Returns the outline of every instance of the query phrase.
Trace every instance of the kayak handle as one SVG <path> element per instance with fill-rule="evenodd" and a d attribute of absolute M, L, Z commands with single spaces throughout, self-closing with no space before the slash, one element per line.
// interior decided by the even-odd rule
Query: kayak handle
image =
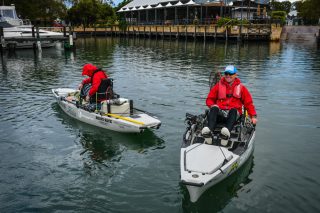
<path fill-rule="evenodd" d="M 189 182 L 182 180 L 181 183 L 185 185 L 196 186 L 196 187 L 200 187 L 204 185 L 204 183 L 195 183 Z"/>

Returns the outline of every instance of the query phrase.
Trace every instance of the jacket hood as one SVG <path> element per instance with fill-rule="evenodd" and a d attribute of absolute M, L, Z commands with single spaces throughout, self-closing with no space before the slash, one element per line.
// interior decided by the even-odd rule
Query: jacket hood
<path fill-rule="evenodd" d="M 82 76 L 86 75 L 90 77 L 92 77 L 94 70 L 95 72 L 98 68 L 95 66 L 91 64 L 85 64 L 83 67 L 82 72 Z"/>

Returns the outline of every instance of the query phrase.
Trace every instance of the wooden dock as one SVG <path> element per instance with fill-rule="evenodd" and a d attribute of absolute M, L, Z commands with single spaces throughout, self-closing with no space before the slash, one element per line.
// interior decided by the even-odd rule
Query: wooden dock
<path fill-rule="evenodd" d="M 119 28 L 118 26 L 100 27 L 85 28 L 85 29 L 78 27 L 72 30 L 77 33 L 78 36 L 117 36 L 140 37 L 144 37 L 175 38 L 173 39 L 186 38 L 201 39 L 205 40 L 210 39 L 219 40 L 217 39 L 224 40 L 232 39 L 243 40 L 279 40 L 279 38 L 274 38 L 272 25 L 247 25 L 241 26 L 223 27 L 219 27 L 215 25 L 141 25 L 137 26 L 129 26 L 124 30 Z"/>
<path fill-rule="evenodd" d="M 70 28 L 65 27 L 61 28 L 51 28 L 49 31 L 62 33 L 60 34 L 62 35 L 43 35 L 39 27 L 33 27 L 35 26 L 26 29 L 30 29 L 30 31 L 26 32 L 25 31 L 20 33 L 21 35 L 20 37 L 16 36 L 4 36 L 4 30 L 1 26 L 0 28 L 1 46 L 1 52 L 5 49 L 14 50 L 20 48 L 31 48 L 40 50 L 42 45 L 44 47 L 48 47 L 52 46 L 55 42 L 69 42 L 73 43 L 73 36 L 70 37 L 69 35 L 73 35 L 73 33 Z M 8 34 L 11 31 L 7 31 Z M 46 27 L 47 31 L 49 30 Z M 22 28 L 25 29 L 27 28 Z M 69 40 L 71 39 L 72 41 Z"/>

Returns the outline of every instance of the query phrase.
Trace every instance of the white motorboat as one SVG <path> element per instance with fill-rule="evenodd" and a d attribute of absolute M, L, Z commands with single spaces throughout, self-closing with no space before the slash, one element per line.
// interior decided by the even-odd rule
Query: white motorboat
<path fill-rule="evenodd" d="M 249 119 L 243 115 L 237 122 L 237 123 L 232 131 L 229 139 L 225 140 L 220 137 L 220 133 L 221 127 L 216 129 L 212 134 L 204 134 L 204 128 L 207 122 L 207 111 L 206 113 L 198 116 L 191 115 L 187 113 L 186 120 L 188 125 L 185 133 L 183 137 L 183 142 L 180 155 L 180 161 L 181 183 L 186 186 L 189 193 L 191 202 L 196 202 L 205 191 L 224 179 L 228 177 L 240 168 L 249 158 L 254 150 L 255 128 Z"/>
<path fill-rule="evenodd" d="M 157 117 L 149 115 L 147 112 L 133 108 L 133 102 L 128 99 L 117 97 L 106 101 L 102 101 L 100 105 L 91 104 L 79 101 L 77 95 L 79 92 L 78 90 L 66 88 L 60 88 L 56 89 L 52 89 L 52 93 L 53 93 L 59 105 L 64 112 L 70 116 L 80 121 L 102 128 L 119 132 L 136 133 L 140 133 L 147 129 L 158 129 L 161 125 L 161 121 Z"/>
<path fill-rule="evenodd" d="M 0 20 L 1 22 L 5 22 L 13 26 L 31 26 L 30 22 L 29 20 L 25 20 L 25 21 L 19 18 L 16 12 L 14 4 L 10 6 L 0 6 L 0 16 L 1 14 Z"/>
<path fill-rule="evenodd" d="M 33 27 L 30 22 L 25 22 L 21 19 L 19 19 L 17 15 L 15 10 L 15 6 L 0 6 L 0 13 L 1 17 L 0 21 L 0 25 L 3 29 L 3 34 L 4 40 L 14 40 L 10 43 L 14 43 L 16 48 L 33 48 L 34 42 L 29 38 L 33 38 L 32 27 Z M 39 35 L 41 42 L 41 47 L 53 47 L 56 43 L 56 39 L 60 39 L 64 37 L 63 33 L 50 31 L 49 30 L 39 29 Z M 38 32 L 34 32 L 35 35 Z M 30 39 L 30 41 L 27 40 Z"/>

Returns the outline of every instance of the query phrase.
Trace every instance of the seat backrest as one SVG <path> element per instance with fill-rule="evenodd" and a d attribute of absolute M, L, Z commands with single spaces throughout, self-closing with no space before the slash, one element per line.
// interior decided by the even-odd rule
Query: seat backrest
<path fill-rule="evenodd" d="M 106 79 L 102 79 L 100 85 L 98 89 L 98 93 L 102 93 L 106 92 L 106 90 L 110 87 L 112 90 L 113 88 L 113 79 L 111 78 L 104 78 Z"/>
<path fill-rule="evenodd" d="M 100 85 L 98 89 L 97 96 L 98 99 L 108 99 L 112 98 L 113 94 L 113 79 L 111 78 L 104 78 L 106 79 L 102 79 Z"/>

